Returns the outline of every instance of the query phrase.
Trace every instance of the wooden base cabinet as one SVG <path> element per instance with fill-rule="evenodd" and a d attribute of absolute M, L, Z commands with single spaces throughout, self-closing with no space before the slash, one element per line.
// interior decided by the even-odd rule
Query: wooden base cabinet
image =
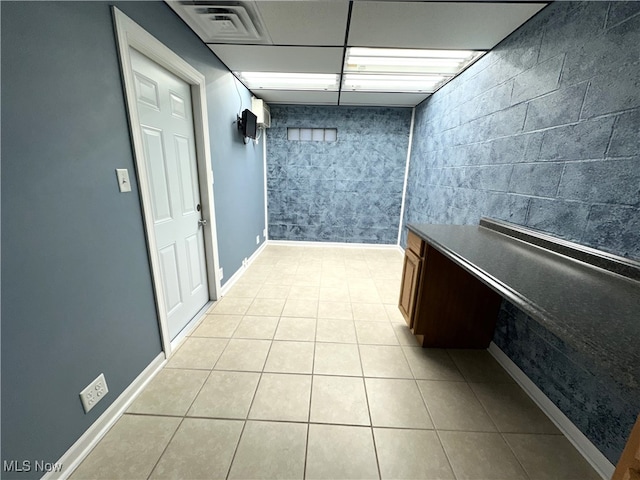
<path fill-rule="evenodd" d="M 640 417 L 639 415 L 631 432 L 611 480 L 640 480 Z"/>
<path fill-rule="evenodd" d="M 425 249 L 425 242 L 419 237 L 411 231 L 408 231 L 407 246 L 405 253 L 399 303 L 399 308 L 406 321 L 409 328 L 413 328 L 413 323 L 415 315 L 415 309 L 417 301 L 417 295 L 419 291 L 419 283 Z"/>
<path fill-rule="evenodd" d="M 399 305 L 401 311 L 413 333 L 424 347 L 453 348 L 487 348 L 492 338 L 502 297 L 497 293 L 410 231 L 406 248 Z"/>

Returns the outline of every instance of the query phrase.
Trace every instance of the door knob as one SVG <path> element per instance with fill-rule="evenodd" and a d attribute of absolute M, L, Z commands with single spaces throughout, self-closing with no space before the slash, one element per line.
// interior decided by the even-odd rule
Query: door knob
<path fill-rule="evenodd" d="M 203 227 L 207 225 L 207 220 L 205 219 L 201 219 L 197 221 L 199 226 L 203 226 Z"/>

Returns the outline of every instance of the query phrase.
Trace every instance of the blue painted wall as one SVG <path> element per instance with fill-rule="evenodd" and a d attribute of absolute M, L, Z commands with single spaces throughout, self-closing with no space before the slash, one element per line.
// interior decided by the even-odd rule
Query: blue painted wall
<path fill-rule="evenodd" d="M 481 216 L 493 217 L 533 228 L 579 243 L 624 256 L 640 258 L 640 39 L 640 2 L 554 2 L 460 76 L 417 107 L 404 221 L 452 224 L 477 224 Z M 614 464 L 617 460 L 639 409 L 637 392 L 615 381 L 615 374 L 585 360 L 576 350 L 505 301 L 494 340 Z"/>
<path fill-rule="evenodd" d="M 271 107 L 272 127 L 267 132 L 267 161 L 269 232 L 270 239 L 385 244 L 395 244 L 397 240 L 411 117 L 411 108 L 383 108 L 311 106 L 275 106 Z M 300 128 L 337 128 L 337 142 L 287 141 L 287 127 Z"/>
<path fill-rule="evenodd" d="M 134 177 L 132 194 L 119 194 L 114 169 L 123 167 L 135 172 L 109 2 L 1 2 L 2 38 L 2 187 L 2 460 L 56 461 L 161 351 L 161 346 L 137 188 Z M 229 277 L 256 248 L 254 236 L 264 228 L 262 146 L 243 145 L 232 124 L 241 102 L 225 68 L 164 2 L 121 2 L 118 7 L 206 75 L 221 264 Z M 86 416 L 77 394 L 102 371 L 111 392 Z M 3 478 L 40 478 L 42 471 L 20 474 L 2 473 Z M 238 87 L 245 108 L 250 102 L 247 90 Z"/>
<path fill-rule="evenodd" d="M 214 193 L 220 265 L 224 270 L 223 285 L 242 265 L 243 259 L 251 256 L 257 249 L 256 236 L 260 234 L 260 244 L 264 241 L 262 234 L 265 226 L 263 142 L 244 144 L 234 122 L 243 109 L 251 108 L 251 94 L 228 70 L 217 58 L 164 2 L 125 2 L 118 5 L 125 14 L 129 15 L 143 27 L 206 76 L 206 89 L 208 106 L 211 155 L 214 178 Z"/>

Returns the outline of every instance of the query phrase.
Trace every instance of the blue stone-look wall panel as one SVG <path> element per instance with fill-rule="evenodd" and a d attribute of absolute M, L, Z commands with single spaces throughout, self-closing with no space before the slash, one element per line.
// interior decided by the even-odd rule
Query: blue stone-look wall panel
<path fill-rule="evenodd" d="M 635 421 L 635 416 L 640 410 L 640 389 L 630 393 L 627 386 L 621 387 L 622 380 L 605 371 L 589 356 L 579 352 L 508 302 L 503 301 L 493 341 L 568 417 L 601 451 L 612 463 L 616 463 Z"/>
<path fill-rule="evenodd" d="M 555 236 L 623 256 L 640 260 L 640 49 L 640 2 L 554 2 L 459 76 L 417 107 L 404 217 L 406 223 L 477 224 L 481 216 L 493 217 L 539 230 Z M 612 462 L 616 463 L 640 407 L 640 394 L 615 381 L 613 377 L 514 307 L 505 303 L 494 340 Z M 406 227 L 400 242 L 406 246 Z"/>
<path fill-rule="evenodd" d="M 640 53 L 640 9 L 636 2 L 554 2 L 461 75 L 417 107 L 404 222 L 476 224 L 481 216 L 494 217 L 544 231 L 550 234 L 626 257 L 640 259 L 640 240 L 637 227 L 640 220 Z"/>
<path fill-rule="evenodd" d="M 399 223 L 411 117 L 411 109 L 403 108 L 328 107 L 316 106 L 283 106 L 275 105 L 271 107 L 272 125 L 267 132 L 267 171 L 269 238 L 276 240 L 320 241 L 385 244 L 396 244 Z M 337 142 L 292 141 L 287 139 L 287 127 L 298 128 L 337 128 Z"/>

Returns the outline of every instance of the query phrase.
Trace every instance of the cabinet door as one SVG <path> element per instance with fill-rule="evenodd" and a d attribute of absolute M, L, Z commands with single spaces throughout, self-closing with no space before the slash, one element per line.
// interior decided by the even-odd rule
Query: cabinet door
<path fill-rule="evenodd" d="M 612 477 L 612 480 L 635 480 L 640 478 L 640 416 L 638 416 L 637 420 L 632 430 L 622 454 L 619 460 L 615 471 Z"/>
<path fill-rule="evenodd" d="M 421 260 L 413 251 L 406 249 L 405 254 L 399 303 L 399 308 L 408 325 L 412 329 L 418 283 L 421 265 Z"/>
<path fill-rule="evenodd" d="M 493 335 L 502 297 L 467 271 L 430 245 L 427 245 L 425 256 L 421 268 L 412 331 L 418 338 L 424 347 L 443 348 L 468 348 L 485 349 L 489 346 Z"/>

